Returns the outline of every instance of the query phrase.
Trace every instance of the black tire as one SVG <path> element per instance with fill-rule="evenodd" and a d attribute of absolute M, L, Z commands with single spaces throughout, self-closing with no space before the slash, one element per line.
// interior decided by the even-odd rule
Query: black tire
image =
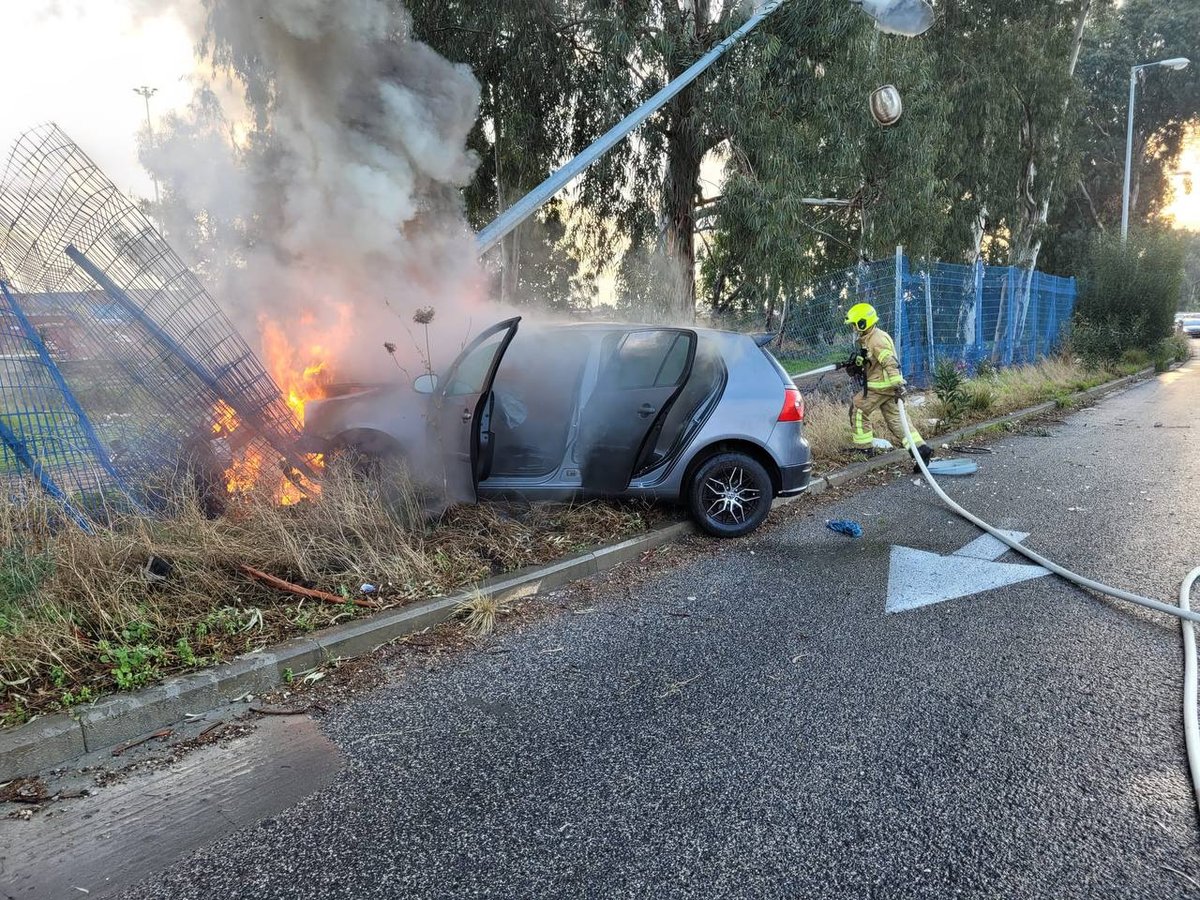
<path fill-rule="evenodd" d="M 728 538 L 744 536 L 758 528 L 766 518 L 771 508 L 774 493 L 771 478 L 762 464 L 747 454 L 735 451 L 718 454 L 703 462 L 692 476 L 686 490 L 689 511 L 699 527 L 711 535 Z"/>

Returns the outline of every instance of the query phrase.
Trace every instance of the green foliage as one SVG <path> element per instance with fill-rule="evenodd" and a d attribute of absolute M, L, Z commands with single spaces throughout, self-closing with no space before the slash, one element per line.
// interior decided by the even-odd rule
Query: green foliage
<path fill-rule="evenodd" d="M 0 547 L 0 615 L 4 616 L 0 624 L 0 631 L 6 630 L 5 622 L 11 622 L 11 616 L 5 609 L 15 609 L 23 599 L 33 594 L 37 589 L 43 578 L 50 572 L 51 562 L 47 556 L 40 554 L 28 554 L 19 545 Z"/>
<path fill-rule="evenodd" d="M 1175 333 L 1165 339 L 1156 347 L 1153 355 L 1156 371 L 1161 372 L 1165 371 L 1175 364 L 1186 362 L 1191 358 L 1192 352 L 1190 339 L 1183 334 Z"/>
<path fill-rule="evenodd" d="M 998 394 L 995 386 L 984 379 L 967 381 L 963 390 L 964 394 L 963 404 L 964 410 L 972 415 L 981 416 L 989 412 L 997 404 Z"/>
<path fill-rule="evenodd" d="M 4 712 L 0 717 L 0 728 L 16 727 L 29 721 L 32 716 L 20 697 L 15 697 L 9 709 Z"/>
<path fill-rule="evenodd" d="M 206 657 L 199 656 L 198 657 L 187 638 L 179 638 L 175 645 L 175 654 L 180 664 L 187 668 L 194 668 L 206 665 L 208 661 Z"/>
<path fill-rule="evenodd" d="M 59 700 L 60 705 L 65 709 L 70 709 L 75 706 L 91 702 L 95 697 L 92 690 L 89 686 L 84 685 L 74 691 L 65 691 L 60 695 Z"/>
<path fill-rule="evenodd" d="M 976 378 L 985 379 L 995 378 L 999 371 L 999 367 L 991 360 L 987 358 L 983 358 L 977 362 L 974 374 Z"/>
<path fill-rule="evenodd" d="M 317 624 L 316 617 L 313 611 L 309 608 L 298 606 L 288 612 L 287 617 L 290 623 L 302 632 L 310 632 L 316 629 Z"/>
<path fill-rule="evenodd" d="M 966 388 L 966 380 L 964 371 L 960 364 L 948 359 L 943 359 L 938 362 L 935 368 L 933 380 L 933 389 L 941 404 L 942 418 L 950 425 L 962 420 L 969 408 L 969 398 Z"/>
<path fill-rule="evenodd" d="M 159 664 L 166 654 L 162 647 L 143 644 L 131 645 L 114 645 L 107 641 L 100 641 L 97 645 L 100 661 L 110 667 L 109 671 L 118 690 L 131 690 L 149 683 L 159 676 Z"/>
<path fill-rule="evenodd" d="M 1044 240 L 1043 268 L 1071 276 L 1083 270 L 1095 233 L 1118 222 L 1129 64 L 1176 55 L 1200 58 L 1200 4 L 1137 0 L 938 0 L 938 26 L 917 40 L 882 34 L 851 3 L 790 0 L 689 88 L 579 177 L 569 198 L 561 197 L 515 231 L 489 260 L 503 301 L 573 311 L 594 302 L 597 275 L 616 275 L 617 303 L 631 317 L 686 319 L 694 312 L 692 273 L 699 269 L 698 299 L 716 314 L 758 323 L 775 321 L 786 299 L 800 298 L 814 277 L 905 244 L 912 256 L 1029 263 Z M 684 0 L 408 0 L 392 7 L 396 32 L 410 32 L 442 55 L 469 66 L 482 87 L 479 119 L 467 141 L 480 162 L 463 195 L 469 224 L 483 226 L 742 24 L 751 4 Z M 1147 72 L 1138 99 L 1134 222 L 1160 211 L 1185 127 L 1200 111 L 1200 65 L 1185 72 Z M 164 184 L 166 230 L 191 247 L 202 275 L 220 269 L 250 235 L 228 234 L 247 226 L 195 208 Z M 255 117 L 269 116 L 272 79 L 260 60 L 239 55 L 227 33 L 210 33 L 202 52 L 243 83 Z M 215 97 L 200 93 L 190 122 L 164 121 L 157 143 L 222 141 L 226 128 Z M 905 117 L 891 129 L 875 125 L 865 97 L 884 83 L 895 83 L 904 97 Z M 1093 322 L 1081 334 L 1088 346 L 1121 343 Z M 1070 74 L 1077 23 L 1088 9 L 1079 66 Z M 820 208 L 801 203 L 808 196 L 850 200 L 849 207 Z M 719 186 L 701 180 L 701 163 L 724 172 Z M 212 23 L 232 0 L 204 4 Z M 1041 222 L 1047 203 L 1052 227 Z"/>
<path fill-rule="evenodd" d="M 1143 231 L 1132 233 L 1124 246 L 1118 237 L 1108 236 L 1095 242 L 1086 272 L 1081 282 L 1072 334 L 1072 346 L 1087 362 L 1094 363 L 1116 361 L 1129 349 L 1152 350 L 1172 334 L 1175 314 L 1183 284 L 1183 251 L 1179 240 L 1168 232 Z"/>
<path fill-rule="evenodd" d="M 154 632 L 153 626 L 146 622 L 142 621 L 134 621 L 125 626 L 121 632 L 122 640 L 126 643 L 142 643 L 150 640 Z"/>

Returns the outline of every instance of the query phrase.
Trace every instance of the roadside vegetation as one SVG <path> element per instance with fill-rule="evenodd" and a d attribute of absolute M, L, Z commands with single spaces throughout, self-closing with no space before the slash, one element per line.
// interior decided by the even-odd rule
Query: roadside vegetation
<path fill-rule="evenodd" d="M 1177 234 L 1159 228 L 1132 232 L 1126 245 L 1116 236 L 1103 236 L 1092 243 L 1081 280 L 1072 335 L 1072 348 L 1090 365 L 1104 365 L 1130 358 L 1150 360 L 1161 370 L 1177 359 L 1187 357 L 1187 339 L 1175 333 L 1174 318 L 1184 294 L 1185 274 L 1185 245 Z"/>
<path fill-rule="evenodd" d="M 196 495 L 177 491 L 166 516 L 117 516 L 112 527 L 89 534 L 61 520 L 52 502 L 33 492 L 28 503 L 0 502 L 0 723 L 18 725 L 34 714 L 69 709 L 117 690 L 131 690 L 372 611 L 444 595 L 497 574 L 548 561 L 647 530 L 658 513 L 643 505 L 532 505 L 488 504 L 453 508 L 429 522 L 401 473 L 360 475 L 334 460 L 317 497 L 284 507 L 267 494 L 247 493 L 230 498 L 225 516 L 207 519 Z M 473 630 L 487 631 L 499 610 L 465 610 Z"/>

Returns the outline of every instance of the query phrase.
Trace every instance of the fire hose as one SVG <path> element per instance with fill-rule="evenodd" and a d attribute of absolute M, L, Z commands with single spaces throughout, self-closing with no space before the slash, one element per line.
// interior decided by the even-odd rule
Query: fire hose
<path fill-rule="evenodd" d="M 1180 620 L 1184 652 L 1183 717 L 1185 742 L 1189 771 L 1196 800 L 1200 805 L 1200 717 L 1197 710 L 1197 653 L 1193 623 L 1200 621 L 1200 614 L 1190 609 L 1190 592 L 1200 576 L 1200 567 L 1193 569 L 1181 584 L 1178 606 L 1174 606 L 1090 579 L 1061 566 L 1015 540 L 964 508 L 947 495 L 931 474 L 915 443 L 910 441 L 908 449 L 921 473 L 942 502 L 957 514 L 1031 561 L 1079 587 L 1174 616 Z M 912 433 L 904 402 L 900 399 L 897 403 L 904 435 Z M 831 365 L 794 376 L 794 380 L 835 370 L 839 366 Z"/>
<path fill-rule="evenodd" d="M 1079 586 L 1105 595 L 1179 617 L 1183 636 L 1184 659 L 1183 715 L 1185 744 L 1194 794 L 1200 804 L 1200 727 L 1197 710 L 1197 658 L 1193 622 L 1200 621 L 1200 615 L 1190 609 L 1190 591 L 1200 576 L 1200 567 L 1193 569 L 1182 583 L 1177 607 L 1089 579 L 1061 566 L 1023 545 L 968 511 L 948 496 L 929 472 L 914 443 L 909 442 L 911 453 L 922 474 L 938 496 L 951 510 L 1038 565 Z M 897 404 L 905 435 L 912 433 L 904 403 L 901 399 Z"/>

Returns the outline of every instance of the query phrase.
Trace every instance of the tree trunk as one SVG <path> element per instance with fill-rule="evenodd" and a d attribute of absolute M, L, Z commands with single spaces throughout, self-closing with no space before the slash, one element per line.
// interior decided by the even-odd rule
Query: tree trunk
<path fill-rule="evenodd" d="M 1048 176 L 1040 187 L 1036 185 L 1036 156 L 1038 136 L 1028 109 L 1021 130 L 1022 146 L 1027 152 L 1027 163 L 1019 184 L 1020 214 L 1010 250 L 1010 263 L 1022 269 L 1016 293 L 1008 305 L 1008 313 L 1018 318 L 1014 334 L 1015 340 L 1022 340 L 1029 305 L 1033 271 L 1036 267 L 1043 241 L 1041 233 L 1048 220 L 1053 190 L 1055 172 L 1058 166 L 1062 142 L 1062 128 L 1069 106 L 1069 97 L 1063 100 L 1061 115 L 1051 134 L 1051 156 Z M 1082 0 L 1073 38 L 1068 65 L 1068 76 L 1073 77 L 1079 60 L 1086 23 L 1092 0 Z"/>
<path fill-rule="evenodd" d="M 697 87 L 695 83 L 681 92 L 667 107 L 667 163 L 664 191 L 665 248 L 670 267 L 670 288 L 667 299 L 667 313 L 671 318 L 686 323 L 694 320 L 696 300 L 695 208 L 700 195 L 699 186 L 700 167 L 704 152 L 704 136 L 696 104 L 698 99 Z M 666 5 L 667 27 L 678 50 L 667 62 L 667 78 L 674 79 L 688 68 L 702 49 L 709 23 L 708 4 L 682 0 L 678 6 L 673 2 Z"/>
<path fill-rule="evenodd" d="M 1054 180 L 1062 142 L 1062 124 L 1068 110 L 1069 98 L 1063 100 L 1062 115 L 1050 136 L 1052 154 L 1048 177 L 1042 186 L 1036 186 L 1036 158 L 1038 135 L 1033 127 L 1028 109 L 1021 130 L 1021 144 L 1028 157 L 1018 188 L 1021 207 L 1019 221 L 1013 232 L 1013 239 L 1010 251 L 1010 264 L 1030 269 L 1036 268 L 1042 242 L 1039 233 L 1048 220 Z M 1079 60 L 1086 24 L 1092 0 L 1082 0 L 1073 38 L 1068 64 L 1068 76 L 1073 77 Z"/>
<path fill-rule="evenodd" d="M 672 103 L 665 198 L 666 228 L 666 250 L 670 266 L 671 286 L 668 313 L 690 323 L 695 314 L 695 219 L 694 206 L 700 174 L 700 136 L 693 123 L 691 87 Z"/>
<path fill-rule="evenodd" d="M 1129 223 L 1131 229 L 1135 228 L 1138 220 L 1136 212 L 1140 195 L 1140 186 L 1143 169 L 1144 157 L 1147 141 L 1141 139 L 1135 135 L 1131 157 L 1132 174 L 1129 204 Z"/>

